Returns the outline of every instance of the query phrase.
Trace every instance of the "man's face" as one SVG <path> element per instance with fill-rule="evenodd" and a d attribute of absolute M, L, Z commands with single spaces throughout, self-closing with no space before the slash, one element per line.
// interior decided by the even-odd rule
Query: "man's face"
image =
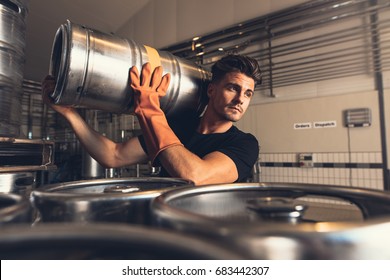
<path fill-rule="evenodd" d="M 225 75 L 223 79 L 218 82 L 210 84 L 208 90 L 209 102 L 208 106 L 216 115 L 216 117 L 234 122 L 240 120 L 248 107 L 254 92 L 255 84 L 254 80 L 244 74 L 237 72 L 232 72 Z"/>

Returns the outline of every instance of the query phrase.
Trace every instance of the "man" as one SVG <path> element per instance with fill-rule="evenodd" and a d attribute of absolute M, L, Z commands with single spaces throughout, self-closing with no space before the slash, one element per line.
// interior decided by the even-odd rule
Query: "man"
<path fill-rule="evenodd" d="M 228 55 L 215 63 L 212 68 L 212 80 L 208 87 L 207 94 L 209 99 L 207 108 L 194 129 L 183 133 L 180 129 L 172 129 L 160 107 L 159 99 L 166 94 L 170 81 L 170 74 L 162 75 L 163 70 L 161 66 L 153 69 L 148 62 L 142 67 L 141 76 L 135 66 L 130 69 L 130 77 L 131 85 L 134 90 L 135 113 L 140 123 L 143 135 L 139 137 L 132 138 L 122 143 L 116 143 L 100 134 L 87 125 L 75 108 L 56 105 L 50 100 L 49 95 L 54 91 L 54 80 L 51 76 L 46 77 L 42 84 L 43 100 L 67 119 L 79 140 L 90 155 L 102 165 L 106 167 L 119 167 L 149 162 L 161 164 L 162 170 L 162 175 L 191 180 L 197 185 L 221 183 L 243 182 L 250 175 L 253 166 L 257 159 L 259 150 L 258 142 L 253 135 L 244 133 L 233 126 L 233 122 L 240 120 L 248 107 L 254 93 L 255 85 L 261 82 L 261 71 L 256 60 L 246 56 L 238 55 Z"/>

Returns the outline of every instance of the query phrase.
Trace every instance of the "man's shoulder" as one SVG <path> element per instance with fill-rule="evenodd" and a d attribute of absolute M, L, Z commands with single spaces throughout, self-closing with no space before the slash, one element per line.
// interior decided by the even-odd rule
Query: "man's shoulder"
<path fill-rule="evenodd" d="M 241 130 L 235 126 L 232 126 L 231 131 L 231 132 L 243 137 L 246 138 L 254 140 L 257 142 L 257 141 L 256 137 L 252 134 L 247 132 L 245 132 Z"/>

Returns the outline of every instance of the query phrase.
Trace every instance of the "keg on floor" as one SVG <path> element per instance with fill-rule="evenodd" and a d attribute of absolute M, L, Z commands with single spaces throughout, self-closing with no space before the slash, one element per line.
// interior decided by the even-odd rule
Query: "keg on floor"
<path fill-rule="evenodd" d="M 227 244 L 235 244 L 249 253 L 253 258 L 262 259 L 383 259 L 390 258 L 390 241 L 385 236 L 390 234 L 390 194 L 382 191 L 338 186 L 278 183 L 248 183 L 243 184 L 211 185 L 175 190 L 164 193 L 152 201 L 152 211 L 156 225 L 190 233 L 225 240 Z M 383 246 L 383 250 L 375 249 Z"/>
<path fill-rule="evenodd" d="M 142 226 L 116 224 L 113 228 L 112 224 L 99 223 L 86 225 L 76 224 L 53 224 L 37 225 L 33 227 L 19 226 L 14 225 L 3 228 L 0 232 L 0 259 L 5 260 L 9 259 L 38 260 L 120 260 L 155 260 L 166 259 L 170 260 L 187 259 L 219 259 L 224 260 L 228 259 L 237 260 L 246 258 L 239 251 L 221 245 L 216 242 L 184 235 L 175 232 L 162 229 L 153 229 Z"/>
<path fill-rule="evenodd" d="M 23 197 L 28 198 L 31 192 L 35 187 L 36 180 L 36 176 L 35 172 L 29 172 L 18 172 L 0 173 L 0 193 L 11 193 L 20 195 Z"/>
<path fill-rule="evenodd" d="M 20 223 L 31 223 L 32 219 L 32 214 L 30 202 L 25 198 L 19 195 L 8 193 L 0 193 L 0 226 L 11 224 Z"/>
<path fill-rule="evenodd" d="M 21 114 L 21 102 L 23 78 L 24 74 L 25 51 L 26 18 L 28 13 L 27 6 L 28 0 L 1 0 L 0 3 L 0 137 L 16 137 L 20 135 Z"/>
<path fill-rule="evenodd" d="M 56 86 L 52 96 L 56 104 L 75 106 L 117 113 L 134 113 L 133 94 L 129 79 L 129 69 L 136 65 L 140 72 L 143 64 L 149 62 L 154 66 L 162 65 L 165 73 L 170 73 L 171 77 L 170 85 L 165 96 L 161 98 L 160 106 L 168 117 L 187 114 L 198 116 L 202 113 L 206 105 L 208 83 L 211 77 L 210 73 L 193 62 L 182 59 L 167 52 L 157 50 L 150 47 L 138 44 L 132 40 L 128 40 L 115 35 L 101 32 L 68 21 L 61 25 L 56 34 L 54 39 L 51 57 L 50 72 L 56 79 Z"/>
<path fill-rule="evenodd" d="M 32 201 L 35 208 L 38 212 L 37 222 L 43 223 L 52 222 L 77 222 L 81 223 L 100 222 L 109 222 L 151 225 L 150 206 L 151 200 L 162 193 L 166 191 L 182 187 L 186 187 L 195 185 L 191 181 L 173 178 L 143 177 L 138 178 L 117 178 L 75 181 L 49 185 L 44 186 L 32 192 Z"/>

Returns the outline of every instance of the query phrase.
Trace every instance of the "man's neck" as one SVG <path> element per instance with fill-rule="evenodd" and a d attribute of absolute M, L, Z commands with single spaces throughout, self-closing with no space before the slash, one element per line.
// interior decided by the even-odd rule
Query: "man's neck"
<path fill-rule="evenodd" d="M 198 126 L 197 131 L 198 133 L 203 134 L 219 133 L 223 133 L 227 131 L 231 128 L 233 124 L 231 121 L 225 120 L 211 121 L 206 118 L 202 117 Z"/>

